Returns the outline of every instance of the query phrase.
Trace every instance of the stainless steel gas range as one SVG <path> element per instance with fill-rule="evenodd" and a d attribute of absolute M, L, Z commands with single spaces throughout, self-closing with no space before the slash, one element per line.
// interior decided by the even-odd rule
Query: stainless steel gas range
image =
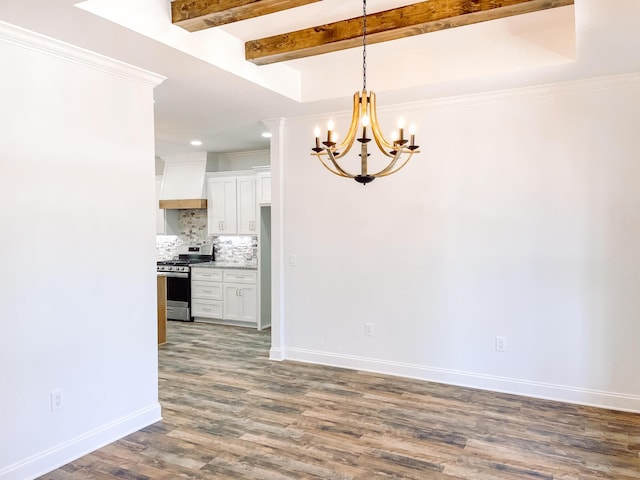
<path fill-rule="evenodd" d="M 193 264 L 212 261 L 214 259 L 212 243 L 202 245 L 183 245 L 178 248 L 178 258 L 157 262 L 157 272 L 163 273 L 167 278 L 167 319 L 171 320 L 188 321 L 193 321 L 191 314 L 190 265 Z"/>

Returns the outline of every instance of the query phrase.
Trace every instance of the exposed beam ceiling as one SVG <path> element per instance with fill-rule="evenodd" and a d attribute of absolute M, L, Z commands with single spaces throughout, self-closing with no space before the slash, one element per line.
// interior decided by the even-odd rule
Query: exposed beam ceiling
<path fill-rule="evenodd" d="M 172 17 L 172 23 L 192 32 L 265 15 L 315 2 L 320 0 L 175 0 L 171 3 Z"/>
<path fill-rule="evenodd" d="M 367 15 L 367 43 L 383 42 L 460 26 L 575 4 L 573 0 L 430 0 L 394 9 Z M 362 42 L 362 17 L 350 19 L 246 42 L 245 47 L 245 58 L 257 65 L 263 65 L 312 56 L 359 46 Z"/>

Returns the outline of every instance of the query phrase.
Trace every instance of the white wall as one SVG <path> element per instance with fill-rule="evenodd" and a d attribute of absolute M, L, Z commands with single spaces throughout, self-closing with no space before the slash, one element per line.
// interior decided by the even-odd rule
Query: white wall
<path fill-rule="evenodd" d="M 0 480 L 26 479 L 41 474 L 160 418 L 157 389 L 157 374 L 154 207 L 153 87 L 160 77 L 0 24 L 0 57 L 8 67 L 0 78 L 0 91 L 4 92 L 0 117 L 0 223 L 2 230 L 0 254 L 1 314 L 0 382 L 3 391 L 0 403 Z M 50 391 L 63 388 L 63 409 L 51 412 Z"/>
<path fill-rule="evenodd" d="M 639 349 L 640 217 L 638 112 L 640 108 L 640 76 L 629 75 L 392 108 L 379 113 L 384 127 L 389 131 L 400 114 L 419 125 L 418 139 L 423 149 L 403 171 L 365 186 L 329 174 L 310 153 L 313 127 L 329 117 L 288 120 L 284 132 L 284 155 L 277 168 L 283 169 L 284 253 L 283 270 L 285 303 L 279 349 L 273 356 L 378 371 L 444 382 L 640 411 Z M 495 350 L 495 336 L 507 337 L 508 350 L 502 354 Z M 338 131 L 346 132 L 347 115 L 335 117 Z M 374 337 L 364 336 L 364 322 L 373 323 Z M 297 266 L 291 267 L 284 263 L 289 255 L 297 255 Z"/>
<path fill-rule="evenodd" d="M 247 151 L 220 153 L 217 156 L 218 163 L 216 171 L 233 171 L 250 170 L 254 167 L 261 166 L 268 166 L 270 163 L 270 159 L 269 150 L 258 150 L 254 151 Z"/>

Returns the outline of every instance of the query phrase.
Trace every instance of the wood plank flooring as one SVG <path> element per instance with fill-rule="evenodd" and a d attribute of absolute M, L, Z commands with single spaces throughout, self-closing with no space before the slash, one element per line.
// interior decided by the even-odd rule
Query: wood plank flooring
<path fill-rule="evenodd" d="M 165 419 L 40 478 L 49 480 L 238 479 L 284 480 L 289 479 L 431 479 L 438 480 L 473 479 L 580 479 L 640 479 L 640 415 L 579 406 L 340 369 L 295 363 L 267 361 L 270 333 L 228 326 L 168 322 L 168 342 L 160 347 L 160 398 Z"/>

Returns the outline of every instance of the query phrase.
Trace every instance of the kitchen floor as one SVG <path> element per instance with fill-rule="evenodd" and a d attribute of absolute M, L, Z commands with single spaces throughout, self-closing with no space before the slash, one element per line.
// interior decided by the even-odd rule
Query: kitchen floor
<path fill-rule="evenodd" d="M 290 362 L 272 362 L 267 359 L 270 342 L 270 331 L 207 324 L 168 322 L 168 343 L 159 347 L 160 395 L 164 420 L 105 447 L 40 478 L 49 480 L 180 479 L 426 479 L 640 479 L 640 415 L 590 408 L 348 370 Z"/>

